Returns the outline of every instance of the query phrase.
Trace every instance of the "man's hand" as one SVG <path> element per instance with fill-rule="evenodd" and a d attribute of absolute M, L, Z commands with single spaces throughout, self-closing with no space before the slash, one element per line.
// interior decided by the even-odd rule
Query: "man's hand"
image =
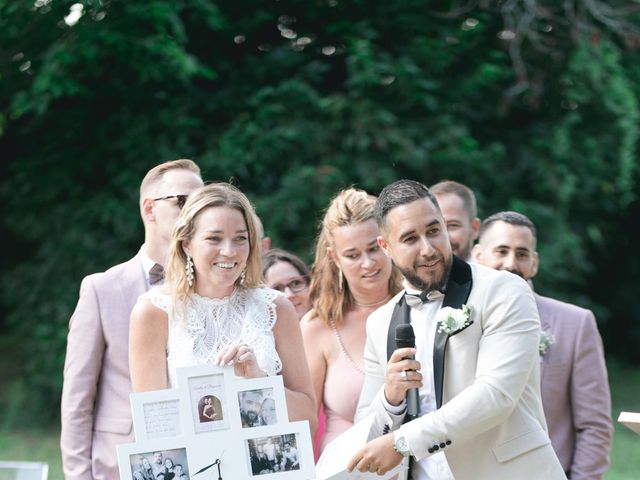
<path fill-rule="evenodd" d="M 422 387 L 422 374 L 418 371 L 420 368 L 420 363 L 416 360 L 404 359 L 415 354 L 416 348 L 401 348 L 394 351 L 389 360 L 386 371 L 384 393 L 387 401 L 392 405 L 397 406 L 405 399 L 407 390 Z"/>
<path fill-rule="evenodd" d="M 382 475 L 397 466 L 403 460 L 403 456 L 394 450 L 394 434 L 386 434 L 373 440 L 360 449 L 350 461 L 347 466 L 347 469 L 350 473 L 355 468 L 361 472 L 373 472 Z"/>

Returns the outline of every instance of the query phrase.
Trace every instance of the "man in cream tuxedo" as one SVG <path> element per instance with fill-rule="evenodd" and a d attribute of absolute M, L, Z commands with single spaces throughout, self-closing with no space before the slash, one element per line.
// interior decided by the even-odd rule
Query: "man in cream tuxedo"
<path fill-rule="evenodd" d="M 416 480 L 453 478 L 457 480 L 530 479 L 564 479 L 565 475 L 547 436 L 540 395 L 538 349 L 540 324 L 533 296 L 525 281 L 514 275 L 467 263 L 452 255 L 444 220 L 434 197 L 423 184 L 402 179 L 384 188 L 376 202 L 376 216 L 381 232 L 378 242 L 406 278 L 405 289 L 368 318 L 365 352 L 365 380 L 359 403 L 357 418 L 373 412 L 374 417 L 369 441 L 350 461 L 347 468 L 383 474 L 400 463 L 405 456 L 412 458 L 411 479 Z M 411 323 L 416 333 L 416 348 L 395 348 L 395 325 Z M 419 388 L 419 416 L 403 424 L 406 412 L 405 394 L 412 388 Z M 458 320 L 446 324 L 439 321 L 448 310 Z"/>
<path fill-rule="evenodd" d="M 534 293 L 541 321 L 543 336 L 540 350 L 541 388 L 544 411 L 553 447 L 566 473 L 571 480 L 593 480 L 602 479 L 608 467 L 613 430 L 611 415 L 611 399 L 602 342 L 593 313 L 585 309 Z M 517 212 L 499 212 L 485 219 L 482 225 L 479 244 L 472 249 L 477 263 L 497 269 L 512 272 L 528 281 L 537 275 L 539 258 L 536 249 L 536 228 L 529 218 Z"/>
<path fill-rule="evenodd" d="M 116 445 L 133 441 L 132 424 L 129 396 L 131 390 L 128 362 L 129 317 L 139 295 L 161 279 L 173 227 L 188 194 L 203 184 L 198 166 L 192 160 L 176 160 L 159 165 L 150 170 L 141 183 L 139 206 L 145 229 L 145 243 L 135 257 L 104 272 L 86 276 L 82 282 L 77 307 L 70 320 L 61 404 L 61 448 L 65 480 L 110 480 L 119 478 Z"/>

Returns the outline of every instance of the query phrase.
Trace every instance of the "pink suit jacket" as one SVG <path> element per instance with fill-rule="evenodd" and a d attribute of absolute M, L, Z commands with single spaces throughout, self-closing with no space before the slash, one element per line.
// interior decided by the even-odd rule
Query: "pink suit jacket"
<path fill-rule="evenodd" d="M 118 479 L 116 444 L 133 442 L 132 423 L 129 395 L 131 390 L 128 361 L 129 316 L 139 296 L 148 289 L 140 257 L 136 256 L 131 260 L 113 267 L 105 272 L 86 276 L 82 282 L 79 299 L 75 311 L 70 320 L 61 405 L 62 430 L 61 435 L 61 448 L 65 480 Z"/>
<path fill-rule="evenodd" d="M 535 298 L 540 316 L 542 331 L 554 337 L 554 342 L 541 359 L 541 389 L 544 411 L 553 447 L 563 467 L 572 480 L 602 479 L 608 467 L 613 430 L 611 416 L 611 399 L 602 343 L 592 311 L 535 294 Z"/>

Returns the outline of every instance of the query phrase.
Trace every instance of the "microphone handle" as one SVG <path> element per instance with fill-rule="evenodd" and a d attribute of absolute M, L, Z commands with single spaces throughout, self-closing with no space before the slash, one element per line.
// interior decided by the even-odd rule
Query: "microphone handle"
<path fill-rule="evenodd" d="M 419 393 L 417 388 L 412 388 L 407 391 L 406 394 L 407 409 L 406 416 L 411 420 L 418 418 L 419 414 Z M 414 355 L 405 358 L 409 359 L 415 359 Z"/>
<path fill-rule="evenodd" d="M 407 403 L 407 411 L 406 415 L 407 415 L 411 421 L 419 416 L 419 394 L 417 388 L 414 388 L 407 391 L 407 395 L 406 399 Z"/>

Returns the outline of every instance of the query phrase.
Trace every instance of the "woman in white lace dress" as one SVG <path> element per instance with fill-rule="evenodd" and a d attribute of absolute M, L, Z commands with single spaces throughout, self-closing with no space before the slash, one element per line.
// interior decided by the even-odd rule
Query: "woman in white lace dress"
<path fill-rule="evenodd" d="M 131 315 L 129 355 L 132 387 L 135 392 L 168 388 L 176 386 L 176 368 L 209 363 L 220 365 L 233 364 L 237 376 L 252 378 L 278 374 L 283 375 L 290 421 L 309 419 L 313 430 L 316 422 L 313 394 L 307 363 L 303 361 L 304 351 L 297 315 L 292 305 L 281 293 L 261 286 L 261 265 L 254 211 L 245 195 L 229 184 L 220 183 L 205 186 L 192 193 L 183 208 L 174 230 L 168 259 L 165 286 L 153 289 L 141 296 Z"/>
<path fill-rule="evenodd" d="M 306 353 L 310 368 L 316 396 L 326 415 L 326 430 L 317 447 L 319 453 L 332 440 L 352 425 L 364 378 L 363 359 L 366 336 L 365 326 L 367 318 L 373 311 L 387 302 L 400 288 L 400 275 L 392 266 L 391 261 L 377 245 L 379 230 L 374 217 L 375 198 L 360 190 L 350 188 L 339 193 L 332 201 L 324 216 L 317 243 L 310 292 L 313 308 L 301 321 Z"/>

